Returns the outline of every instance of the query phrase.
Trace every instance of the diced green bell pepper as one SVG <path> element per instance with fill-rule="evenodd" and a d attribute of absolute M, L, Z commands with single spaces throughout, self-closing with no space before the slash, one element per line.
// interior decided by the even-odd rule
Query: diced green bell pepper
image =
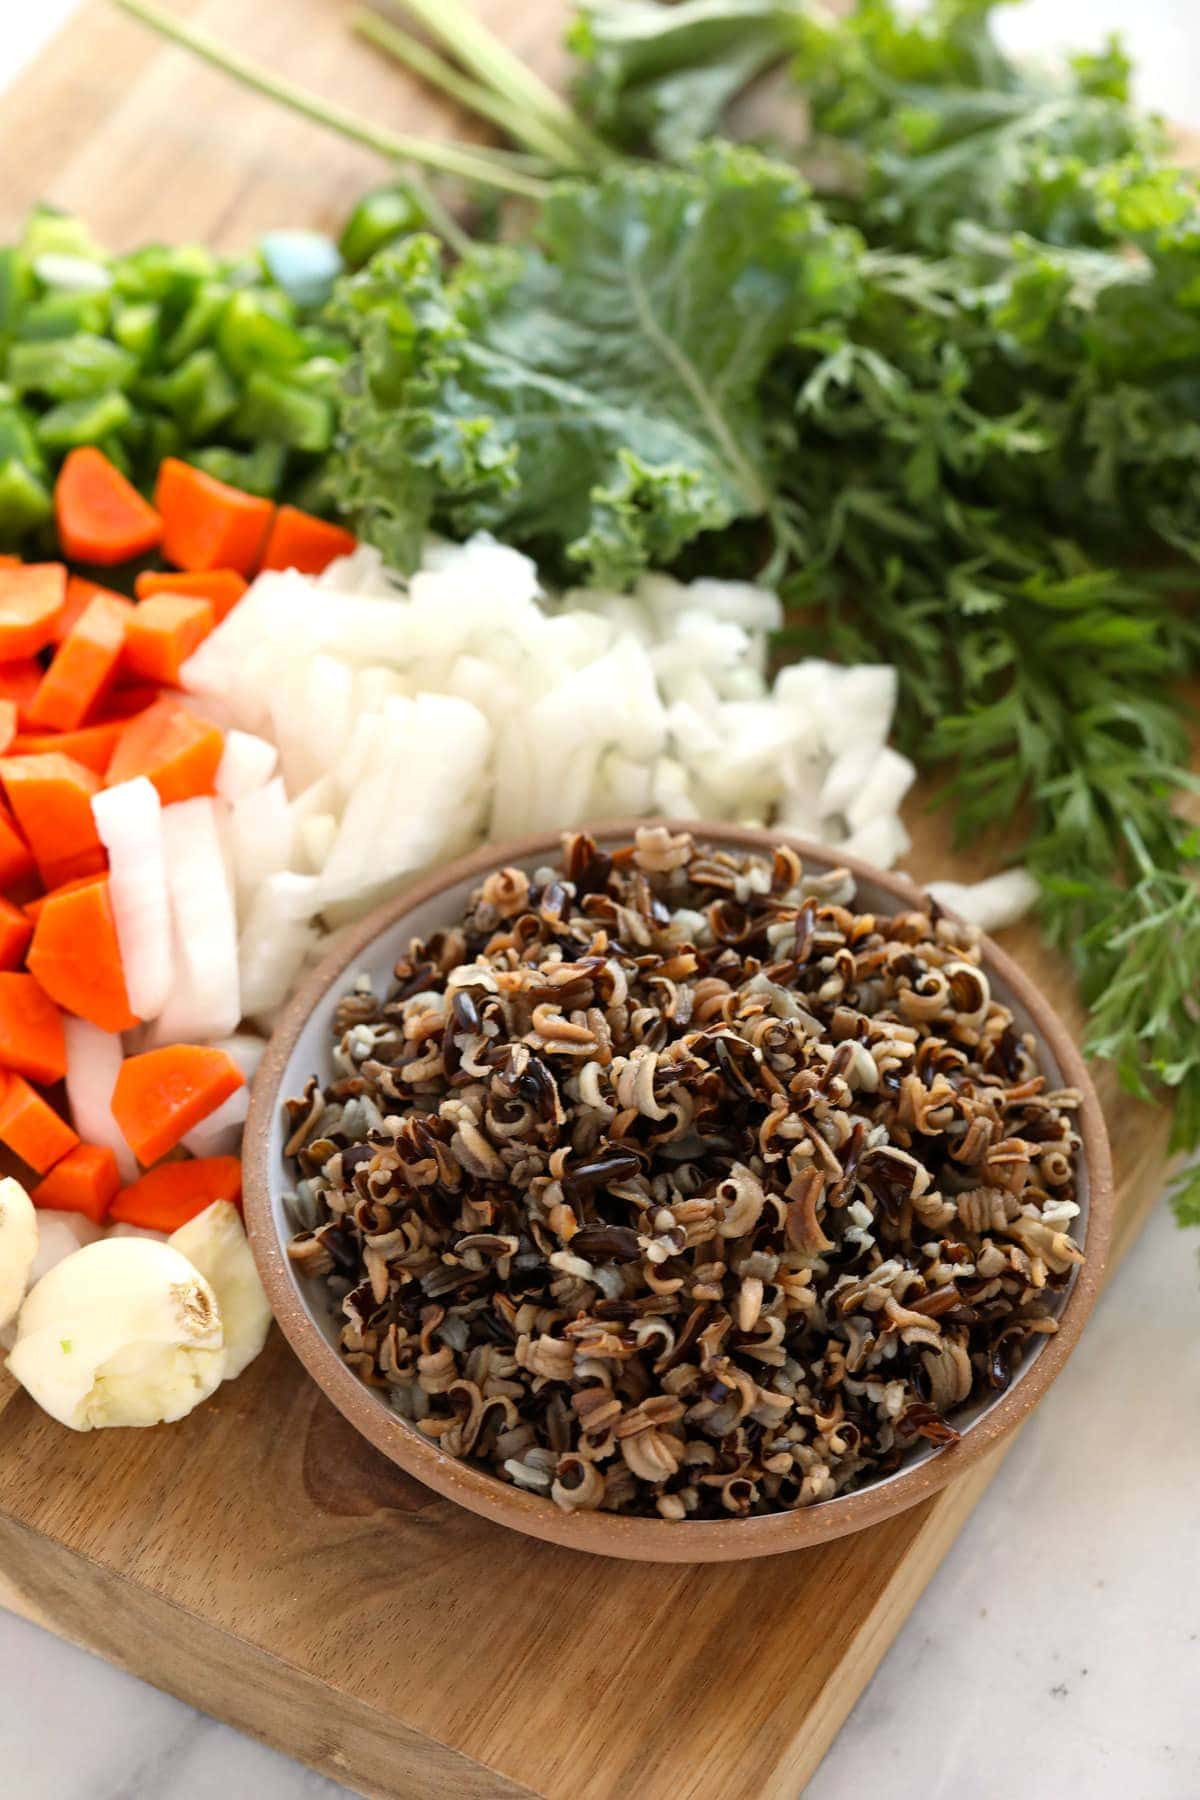
<path fill-rule="evenodd" d="M 202 437 L 210 432 L 234 411 L 239 397 L 237 388 L 214 350 L 210 347 L 195 351 L 168 374 L 146 379 L 140 386 L 139 392 L 172 414 L 188 438 Z"/>
<path fill-rule="evenodd" d="M 22 460 L 11 457 L 0 463 L 0 543 L 11 544 L 18 542 L 27 532 L 49 520 L 53 512 L 53 503 L 49 488 Z"/>
<path fill-rule="evenodd" d="M 137 367 L 129 353 L 109 340 L 90 333 L 78 333 L 74 337 L 38 342 L 17 342 L 11 345 L 7 361 L 7 379 L 19 393 L 40 392 L 56 400 L 80 397 L 127 386 Z"/>
<path fill-rule="evenodd" d="M 345 263 L 352 269 L 361 267 L 379 250 L 396 239 L 421 229 L 424 221 L 420 210 L 410 194 L 402 187 L 388 186 L 367 194 L 356 205 L 341 233 L 338 248 Z"/>
<path fill-rule="evenodd" d="M 65 451 L 83 444 L 97 444 L 126 428 L 132 419 L 132 407 L 123 392 L 111 392 L 65 401 L 52 408 L 37 421 L 36 430 L 38 441 L 46 448 L 55 451 Z"/>
<path fill-rule="evenodd" d="M 328 449 L 333 437 L 334 411 L 330 401 L 261 370 L 249 376 L 235 422 L 236 434 L 250 440 L 274 441 L 296 450 L 317 453 Z"/>
<path fill-rule="evenodd" d="M 187 452 L 186 460 L 217 479 L 251 493 L 272 497 L 281 489 L 287 453 L 280 443 L 261 443 L 249 452 L 239 452 L 227 446 L 214 446 Z"/>

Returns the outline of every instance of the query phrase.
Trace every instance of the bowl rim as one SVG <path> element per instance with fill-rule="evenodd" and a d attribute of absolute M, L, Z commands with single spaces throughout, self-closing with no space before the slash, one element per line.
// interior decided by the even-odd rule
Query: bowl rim
<path fill-rule="evenodd" d="M 1022 1422 L 1048 1389 L 1071 1354 L 1098 1296 L 1113 1227 L 1114 1187 L 1106 1124 L 1098 1096 L 1073 1037 L 1033 979 L 986 935 L 981 938 L 981 962 L 1007 985 L 1058 1065 L 1064 1084 L 1081 1090 L 1078 1126 L 1089 1185 L 1083 1264 L 1079 1265 L 1058 1316 L 1059 1330 L 1043 1342 L 1017 1381 L 954 1444 L 940 1448 L 907 1470 L 807 1508 L 753 1517 L 675 1522 L 603 1512 L 564 1512 L 546 1497 L 522 1490 L 447 1454 L 421 1435 L 358 1378 L 323 1335 L 304 1304 L 273 1217 L 270 1129 L 289 1061 L 310 1015 L 351 964 L 406 915 L 466 880 L 480 878 L 496 867 L 560 853 L 563 833 L 556 830 L 484 846 L 420 876 L 341 933 L 282 1010 L 253 1082 L 243 1148 L 245 1215 L 252 1251 L 275 1319 L 307 1372 L 352 1426 L 392 1461 L 440 1494 L 491 1520 L 569 1548 L 637 1560 L 683 1563 L 738 1560 L 798 1550 L 866 1528 L 925 1500 L 978 1463 Z M 782 841 L 822 868 L 846 867 L 857 881 L 871 882 L 908 907 L 928 908 L 928 896 L 914 880 L 787 831 L 696 820 L 617 818 L 574 827 L 600 842 L 631 838 L 641 826 L 663 826 L 727 848 L 763 851 Z"/>

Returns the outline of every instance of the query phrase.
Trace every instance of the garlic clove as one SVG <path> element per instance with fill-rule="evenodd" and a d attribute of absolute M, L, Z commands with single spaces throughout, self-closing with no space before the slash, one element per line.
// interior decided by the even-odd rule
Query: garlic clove
<path fill-rule="evenodd" d="M 178 1251 L 163 1243 L 124 1238 L 88 1244 L 56 1265 L 33 1287 L 20 1311 L 16 1344 L 6 1362 L 11 1373 L 49 1414 L 77 1431 L 117 1425 L 143 1426 L 180 1419 L 220 1384 L 224 1362 L 223 1328 L 214 1292 L 198 1270 Z"/>
<path fill-rule="evenodd" d="M 238 1210 L 228 1201 L 218 1200 L 174 1232 L 167 1242 L 188 1258 L 211 1285 L 219 1307 L 225 1335 L 223 1377 L 228 1380 L 240 1374 L 264 1347 L 272 1316 Z"/>
<path fill-rule="evenodd" d="M 24 1188 L 13 1178 L 0 1179 L 0 1327 L 6 1325 L 19 1310 L 38 1248 L 38 1224 L 35 1210 Z"/>

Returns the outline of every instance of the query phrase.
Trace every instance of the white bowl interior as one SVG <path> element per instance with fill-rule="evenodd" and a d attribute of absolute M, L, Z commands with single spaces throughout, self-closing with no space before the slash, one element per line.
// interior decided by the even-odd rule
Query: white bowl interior
<path fill-rule="evenodd" d="M 308 1017 L 289 1058 L 280 1091 L 283 1098 L 301 1094 L 313 1074 L 323 1086 L 332 1079 L 332 1022 L 337 1003 L 361 972 L 369 976 L 377 992 L 386 991 L 396 961 L 414 936 L 425 937 L 461 918 L 469 895 L 482 879 L 478 873 L 446 889 L 414 909 L 375 939 L 333 982 Z M 281 1105 L 270 1122 L 268 1148 L 269 1189 L 272 1215 L 280 1246 L 285 1247 L 295 1232 L 283 1201 L 292 1184 L 284 1163 L 285 1124 Z M 993 996 L 1010 1007 L 1019 1028 L 1035 1032 L 1041 1070 L 1052 1086 L 1064 1085 L 1063 1074 L 1040 1032 L 1005 980 L 985 959 Z M 285 1255 L 289 1277 L 306 1314 L 337 1355 L 338 1326 L 321 1281 L 301 1279 Z M 867 879 L 857 881 L 858 907 L 888 915 L 898 910 L 899 901 L 888 889 Z M 1081 1209 L 1072 1234 L 1081 1243 L 1087 1236 L 1089 1183 L 1086 1158 L 1081 1155 L 1077 1199 Z M 1004 1396 L 998 1394 L 955 1412 L 955 1426 L 961 1433 L 987 1415 Z M 881 1488 L 939 1452 L 934 1445 L 913 1452 L 895 1473 L 855 1490 Z M 1026 1378 L 1048 1341 L 1040 1336 L 1019 1364 L 1009 1388 Z M 517 861 L 529 873 L 545 862 L 545 854 Z M 822 864 L 808 855 L 806 867 L 837 867 L 835 855 Z M 1076 1276 L 1074 1269 L 1055 1310 L 1061 1310 Z M 381 1398 L 371 1396 L 391 1420 L 398 1418 Z M 601 844 L 620 840 L 599 834 Z M 820 1504 L 835 1506 L 841 1495 Z M 719 827 L 710 836 L 719 843 Z"/>

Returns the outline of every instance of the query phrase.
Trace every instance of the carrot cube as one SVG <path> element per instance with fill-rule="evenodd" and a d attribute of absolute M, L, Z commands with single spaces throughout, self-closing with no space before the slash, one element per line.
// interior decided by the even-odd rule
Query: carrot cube
<path fill-rule="evenodd" d="M 99 592 L 91 600 L 59 647 L 30 705 L 28 715 L 31 723 L 64 731 L 78 728 L 115 680 L 124 647 L 127 620 L 134 607 L 121 597 Z"/>
<path fill-rule="evenodd" d="M 33 933 L 33 924 L 24 910 L 5 898 L 0 898 L 0 970 L 12 970 L 21 968 L 24 955 Z"/>
<path fill-rule="evenodd" d="M 65 1038 L 60 1013 L 35 978 L 30 973 L 0 972 L 0 1067 L 16 1072 L 41 1085 L 50 1085 L 66 1074 Z"/>
<path fill-rule="evenodd" d="M 294 569 L 307 574 L 318 574 L 337 558 L 351 554 L 357 546 L 355 535 L 340 526 L 288 505 L 279 507 L 266 543 L 261 565 L 263 569 Z"/>
<path fill-rule="evenodd" d="M 94 771 L 58 751 L 47 754 L 0 758 L 0 780 L 18 824 L 31 849 L 45 887 L 55 887 L 78 878 L 104 872 L 107 862 L 91 811 L 91 798 L 101 785 Z"/>
<path fill-rule="evenodd" d="M 0 1140 L 20 1159 L 39 1174 L 43 1174 L 80 1142 L 78 1136 L 65 1120 L 19 1075 L 7 1075 L 0 1099 Z"/>
<path fill-rule="evenodd" d="M 139 1021 L 130 1008 L 107 878 L 99 878 L 48 896 L 39 912 L 26 965 L 52 999 L 64 1009 L 113 1034 L 130 1029 Z"/>
<path fill-rule="evenodd" d="M 215 616 L 211 601 L 197 597 L 159 594 L 140 602 L 129 621 L 126 632 L 125 665 L 130 673 L 145 680 L 178 687 L 181 667 L 198 645 L 214 628 Z"/>
<path fill-rule="evenodd" d="M 170 1233 L 216 1201 L 223 1199 L 235 1204 L 240 1202 L 242 1183 L 241 1163 L 237 1157 L 226 1156 L 165 1163 L 144 1173 L 139 1179 L 121 1190 L 111 1207 L 110 1220 Z"/>
<path fill-rule="evenodd" d="M 218 622 L 227 615 L 247 591 L 248 584 L 244 576 L 235 570 L 219 568 L 205 571 L 183 572 L 150 570 L 139 573 L 135 581 L 135 592 L 139 601 L 163 593 L 206 599 L 212 605 L 215 617 Z"/>
<path fill-rule="evenodd" d="M 56 625 L 66 599 L 66 570 L 61 563 L 45 563 L 0 569 L 0 662 L 34 656 L 55 638 Z"/>
<path fill-rule="evenodd" d="M 175 700 L 165 696 L 128 722 L 115 750 L 107 774 L 107 785 L 111 786 L 144 775 L 153 783 L 163 804 L 212 793 L 224 743 L 223 735 L 216 726 L 202 719 Z"/>
<path fill-rule="evenodd" d="M 203 1045 L 175 1045 L 126 1058 L 118 1074 L 111 1101 L 112 1113 L 125 1140 L 143 1165 L 154 1164 L 178 1143 L 183 1136 L 245 1083 L 240 1067 L 226 1051 Z"/>
<path fill-rule="evenodd" d="M 35 1207 L 84 1213 L 97 1224 L 101 1224 L 121 1184 L 115 1155 L 110 1147 L 80 1142 L 51 1168 L 49 1174 L 32 1191 L 30 1197 Z"/>
<path fill-rule="evenodd" d="M 155 505 L 164 523 L 162 551 L 166 561 L 188 572 L 228 567 L 247 577 L 257 569 L 275 511 L 274 502 L 239 490 L 178 459 L 168 457 L 161 463 L 155 493 Z"/>

